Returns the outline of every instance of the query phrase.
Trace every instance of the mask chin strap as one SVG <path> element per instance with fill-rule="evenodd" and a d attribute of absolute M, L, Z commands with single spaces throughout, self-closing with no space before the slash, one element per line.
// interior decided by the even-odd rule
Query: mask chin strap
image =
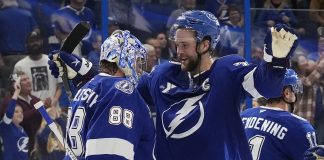
<path fill-rule="evenodd" d="M 295 96 L 295 101 L 293 102 L 288 102 L 284 97 L 284 96 L 283 94 L 281 99 L 286 103 L 290 105 L 290 109 L 289 109 L 292 114 L 294 110 L 294 105 L 297 101 L 297 94 L 295 93 L 294 92 Z"/>

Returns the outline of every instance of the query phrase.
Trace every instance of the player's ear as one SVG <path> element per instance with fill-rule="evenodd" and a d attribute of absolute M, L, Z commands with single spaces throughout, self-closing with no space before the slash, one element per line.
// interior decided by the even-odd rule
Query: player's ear
<path fill-rule="evenodd" d="M 206 39 L 204 39 L 199 43 L 198 48 L 198 53 L 202 53 L 202 54 L 207 52 L 208 51 L 211 44 L 210 45 L 210 40 Z"/>
<path fill-rule="evenodd" d="M 283 94 L 284 98 L 287 99 L 292 96 L 290 95 L 293 94 L 294 94 L 291 89 L 290 87 L 285 87 Z"/>

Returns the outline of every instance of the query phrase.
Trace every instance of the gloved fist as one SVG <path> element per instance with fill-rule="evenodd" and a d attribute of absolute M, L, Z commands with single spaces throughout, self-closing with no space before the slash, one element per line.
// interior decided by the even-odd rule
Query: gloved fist
<path fill-rule="evenodd" d="M 267 33 L 264 44 L 264 60 L 267 62 L 271 62 L 275 65 L 273 66 L 283 67 L 287 67 L 289 60 L 296 48 L 298 44 L 298 38 L 292 29 L 287 26 L 284 24 L 277 24 L 273 27 L 271 27 L 270 31 Z"/>
<path fill-rule="evenodd" d="M 72 79 L 76 77 L 79 74 L 83 76 L 84 75 L 91 69 L 92 65 L 92 63 L 87 60 L 83 58 L 81 59 L 75 55 L 74 54 L 70 54 L 62 51 L 54 50 L 56 51 L 52 51 L 49 55 L 49 59 L 50 59 L 48 62 L 51 73 L 54 77 L 62 76 L 64 72 L 63 71 L 63 66 L 62 62 L 66 64 L 67 69 L 67 73 L 68 79 Z"/>
<path fill-rule="evenodd" d="M 318 146 L 312 147 L 305 151 L 304 156 L 304 160 L 324 160 L 324 146 L 320 145 Z"/>

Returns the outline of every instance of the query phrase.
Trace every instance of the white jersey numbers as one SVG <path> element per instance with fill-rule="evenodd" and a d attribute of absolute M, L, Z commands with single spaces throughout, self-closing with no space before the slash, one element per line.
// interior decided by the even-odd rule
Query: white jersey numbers
<path fill-rule="evenodd" d="M 109 123 L 113 125 L 118 125 L 122 123 L 125 127 L 130 128 L 132 128 L 133 123 L 133 119 L 134 115 L 132 111 L 127 109 L 122 109 L 122 108 L 118 106 L 114 106 L 110 108 L 109 115 Z"/>
<path fill-rule="evenodd" d="M 256 135 L 254 136 L 251 138 L 250 138 L 248 142 L 249 142 L 250 149 L 252 154 L 253 160 L 259 160 L 260 154 L 262 148 L 263 142 L 264 144 L 265 137 L 260 135 Z"/>
<path fill-rule="evenodd" d="M 73 118 L 71 125 L 69 129 L 69 138 L 71 146 L 71 148 L 76 156 L 80 156 L 83 154 L 84 150 L 84 145 L 82 141 L 82 138 L 80 133 L 82 129 L 86 113 L 84 107 L 79 107 L 76 111 Z"/>

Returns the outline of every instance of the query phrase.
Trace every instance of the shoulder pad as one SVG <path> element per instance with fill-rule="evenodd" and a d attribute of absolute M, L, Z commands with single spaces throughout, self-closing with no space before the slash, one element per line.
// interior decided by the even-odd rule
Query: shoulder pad
<path fill-rule="evenodd" d="M 134 85 L 130 82 L 126 80 L 121 80 L 123 81 L 117 81 L 119 82 L 115 83 L 115 88 L 127 94 L 132 94 L 134 90 Z"/>

